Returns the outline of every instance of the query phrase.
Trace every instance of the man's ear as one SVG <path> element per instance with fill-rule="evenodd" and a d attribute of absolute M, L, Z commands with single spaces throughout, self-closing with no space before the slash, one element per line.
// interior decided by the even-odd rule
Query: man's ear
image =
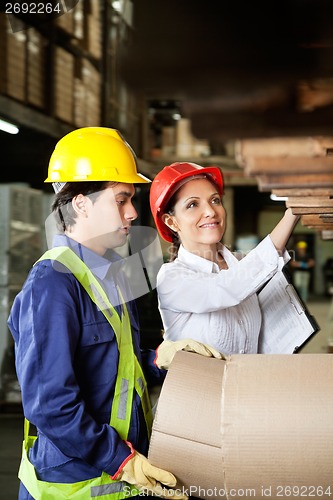
<path fill-rule="evenodd" d="M 72 206 L 76 214 L 80 216 L 87 217 L 87 206 L 88 198 L 82 194 L 79 194 L 72 199 Z"/>
<path fill-rule="evenodd" d="M 177 232 L 179 231 L 179 228 L 175 220 L 174 221 L 174 216 L 173 216 L 169 214 L 163 214 L 161 218 L 165 225 L 166 224 L 172 231 Z"/>

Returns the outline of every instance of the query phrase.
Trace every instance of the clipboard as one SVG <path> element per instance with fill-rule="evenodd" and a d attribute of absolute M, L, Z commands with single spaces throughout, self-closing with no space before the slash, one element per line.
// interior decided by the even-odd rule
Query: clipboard
<path fill-rule="evenodd" d="M 265 354 L 294 354 L 299 352 L 304 346 L 320 329 L 318 324 L 299 295 L 292 283 L 288 271 L 283 267 L 266 283 L 258 293 L 258 298 L 262 314 L 262 323 L 259 336 L 258 353 Z"/>

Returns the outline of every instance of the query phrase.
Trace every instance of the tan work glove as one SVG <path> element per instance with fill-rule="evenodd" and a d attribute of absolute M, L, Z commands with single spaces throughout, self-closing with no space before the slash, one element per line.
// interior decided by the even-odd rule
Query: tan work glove
<path fill-rule="evenodd" d="M 164 369 L 168 369 L 177 351 L 182 350 L 199 354 L 208 357 L 213 357 L 219 359 L 225 359 L 224 355 L 212 347 L 206 344 L 197 341 L 192 339 L 184 339 L 177 341 L 171 341 L 165 340 L 160 344 L 156 350 L 156 354 L 155 363 L 158 367 Z"/>
<path fill-rule="evenodd" d="M 133 485 L 140 490 L 143 490 L 145 494 L 149 494 L 155 496 L 177 499 L 178 500 L 187 500 L 188 496 L 182 493 L 181 489 L 174 490 L 164 487 L 175 487 L 177 482 L 176 477 L 171 473 L 152 465 L 147 458 L 136 451 L 134 451 L 133 457 L 125 464 L 120 472 L 117 476 L 117 480 L 125 481 Z"/>

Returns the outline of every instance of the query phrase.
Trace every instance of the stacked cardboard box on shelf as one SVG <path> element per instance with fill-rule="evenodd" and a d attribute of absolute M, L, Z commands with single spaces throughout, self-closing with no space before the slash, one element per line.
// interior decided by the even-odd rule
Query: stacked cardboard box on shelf
<path fill-rule="evenodd" d="M 209 155 L 210 151 L 209 144 L 207 140 L 203 139 L 199 139 L 195 138 L 192 134 L 191 127 L 191 123 L 190 119 L 186 118 L 182 118 L 177 121 L 176 128 L 176 145 L 175 149 L 177 157 L 196 157 L 205 156 Z"/>
<path fill-rule="evenodd" d="M 68 11 L 68 12 L 64 10 L 64 7 L 60 1 L 59 5 L 63 7 L 63 13 L 54 19 L 54 21 L 55 25 L 63 30 L 70 35 L 74 34 L 73 33 L 74 27 L 74 11 L 73 9 Z"/>
<path fill-rule="evenodd" d="M 0 93 L 4 94 L 15 99 L 41 109 L 45 108 L 46 61 L 47 53 L 47 40 L 36 29 L 25 24 L 19 20 L 16 21 L 16 25 L 21 24 L 22 30 L 13 33 L 10 23 L 4 13 L 0 13 L 0 72 L 1 76 L 0 83 Z"/>
<path fill-rule="evenodd" d="M 115 97 L 116 101 L 114 105 L 116 109 L 118 126 L 123 130 L 127 130 L 129 134 L 130 131 L 136 123 L 137 117 L 136 115 L 138 107 L 138 100 L 135 95 L 131 91 L 124 80 L 118 78 L 116 89 Z"/>
<path fill-rule="evenodd" d="M 100 73 L 88 59 L 83 57 L 76 60 L 76 72 L 74 82 L 74 124 L 79 127 L 84 126 L 96 126 L 100 124 L 101 120 L 101 78 Z"/>
<path fill-rule="evenodd" d="M 75 63 L 74 86 L 74 122 L 75 126 L 80 127 L 84 127 L 86 124 L 86 92 L 85 83 L 83 79 L 82 72 L 82 58 L 76 58 Z"/>
<path fill-rule="evenodd" d="M 74 55 L 59 46 L 54 46 L 53 73 L 53 112 L 55 117 L 69 123 L 73 123 L 73 112 L 74 90 Z"/>
<path fill-rule="evenodd" d="M 71 43 L 77 49 L 82 49 L 81 56 L 76 49 L 72 53 L 56 46 L 54 52 L 54 90 L 53 95 L 54 103 L 53 110 L 56 117 L 79 127 L 91 125 L 99 125 L 101 120 L 101 73 L 87 57 L 87 53 L 97 60 L 101 57 L 101 23 L 99 2 L 92 1 L 81 2 L 71 11 L 56 19 L 57 25 L 62 27 L 66 26 L 73 36 Z M 64 20 L 71 15 L 71 23 Z"/>
<path fill-rule="evenodd" d="M 55 118 L 75 126 L 101 125 L 101 74 L 98 67 L 102 52 L 101 41 L 101 27 L 100 2 L 96 0 L 86 0 L 80 2 L 72 9 L 55 18 L 50 29 L 50 36 L 41 27 L 22 24 L 22 30 L 13 33 L 8 18 L 4 13 L 0 13 L 0 92 L 25 104 L 46 112 Z M 62 38 L 62 33 L 69 35 Z"/>
<path fill-rule="evenodd" d="M 13 33 L 7 16 L 4 13 L 0 12 L 0 92 L 1 93 L 20 101 L 25 101 L 25 79 L 26 57 L 26 36 L 25 25 L 22 21 L 22 30 Z"/>
<path fill-rule="evenodd" d="M 75 40 L 82 42 L 84 38 L 84 11 L 83 2 L 78 2 L 72 12 L 73 12 L 73 35 Z"/>
<path fill-rule="evenodd" d="M 46 64 L 48 43 L 47 39 L 43 36 L 35 29 L 31 27 L 27 31 L 27 95 L 26 93 L 27 103 L 37 107 L 41 109 L 45 109 L 46 98 L 46 94 L 45 90 L 46 86 Z"/>
<path fill-rule="evenodd" d="M 102 42 L 101 38 L 102 34 L 101 25 L 101 19 L 99 2 L 96 0 L 87 0 L 85 3 L 84 28 L 84 32 L 85 48 L 87 52 L 97 59 L 100 59 L 102 55 Z"/>
<path fill-rule="evenodd" d="M 93 66 L 89 60 L 83 59 L 83 79 L 86 95 L 86 125 L 96 124 L 100 124 L 101 114 L 101 79 L 100 72 Z"/>

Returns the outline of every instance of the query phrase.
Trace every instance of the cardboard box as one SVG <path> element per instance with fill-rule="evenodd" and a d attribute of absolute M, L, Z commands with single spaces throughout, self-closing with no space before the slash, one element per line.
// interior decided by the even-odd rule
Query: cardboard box
<path fill-rule="evenodd" d="M 225 362 L 181 351 L 175 357 L 162 388 L 156 412 L 148 457 L 154 465 L 173 472 L 188 494 L 204 499 L 224 497 L 241 498 L 245 496 L 278 498 L 292 496 L 311 496 L 315 498 L 326 497 L 330 487 L 332 495 L 333 459 L 333 405 L 331 394 L 333 383 L 333 362 L 330 354 L 267 355 L 231 355 Z"/>
<path fill-rule="evenodd" d="M 82 57 L 80 58 L 76 58 L 75 65 L 74 94 L 74 121 L 75 125 L 80 127 L 85 126 L 99 126 L 101 122 L 101 114 L 102 110 L 101 105 L 101 74 L 88 59 Z"/>
<path fill-rule="evenodd" d="M 26 26 L 22 21 L 21 26 L 22 30 L 13 33 L 7 17 L 4 12 L 0 12 L 0 92 L 20 101 L 25 101 L 25 85 L 26 81 L 25 77 L 26 69 Z M 20 23 L 19 19 L 15 22 Z"/>
<path fill-rule="evenodd" d="M 101 59 L 102 55 L 102 36 L 101 19 L 90 14 L 86 14 L 84 19 L 85 27 L 85 48 L 93 57 L 97 59 Z"/>
<path fill-rule="evenodd" d="M 74 122 L 75 126 L 80 127 L 85 127 L 87 122 L 86 119 L 86 92 L 84 84 L 81 78 L 75 75 L 74 82 Z"/>
<path fill-rule="evenodd" d="M 73 9 L 67 11 L 67 8 L 64 8 L 64 6 L 60 1 L 59 4 L 60 8 L 61 6 L 62 14 L 54 19 L 54 25 L 66 32 L 67 34 L 72 35 L 73 35 L 74 31 L 74 18 Z"/>
<path fill-rule="evenodd" d="M 84 49 L 92 56 L 97 59 L 100 59 L 102 56 L 102 26 L 101 5 L 98 0 L 86 0 L 84 3 Z"/>
<path fill-rule="evenodd" d="M 83 2 L 79 1 L 73 10 L 73 24 L 74 22 L 73 32 L 75 39 L 82 41 L 84 37 L 84 13 Z"/>
<path fill-rule="evenodd" d="M 101 75 L 100 73 L 89 60 L 83 59 L 83 80 L 85 88 L 86 94 L 86 120 L 87 126 L 99 126 L 101 122 Z"/>
<path fill-rule="evenodd" d="M 54 50 L 53 79 L 53 112 L 55 117 L 69 123 L 73 123 L 74 110 L 74 106 L 73 102 L 74 98 L 74 62 L 75 58 L 72 54 L 57 45 Z"/>
<path fill-rule="evenodd" d="M 210 154 L 210 150 L 208 141 L 204 139 L 199 139 L 195 138 L 192 134 L 191 127 L 191 121 L 187 118 L 182 118 L 177 121 L 176 126 L 176 146 L 175 150 L 176 156 L 183 157 L 198 157 L 207 156 Z"/>
<path fill-rule="evenodd" d="M 47 46 L 48 42 L 46 38 L 40 34 L 37 30 L 32 27 L 31 26 L 27 32 L 27 102 L 41 109 L 45 109 L 46 97 L 46 72 Z"/>
<path fill-rule="evenodd" d="M 162 155 L 167 158 L 175 155 L 176 135 L 176 130 L 175 126 L 163 126 L 162 129 Z"/>

